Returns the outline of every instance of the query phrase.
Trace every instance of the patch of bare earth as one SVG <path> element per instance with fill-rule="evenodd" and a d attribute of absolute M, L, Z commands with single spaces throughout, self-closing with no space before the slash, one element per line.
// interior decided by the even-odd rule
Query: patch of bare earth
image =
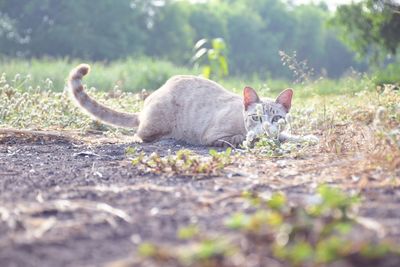
<path fill-rule="evenodd" d="M 95 136 L 78 137 L 74 134 L 2 130 L 0 134 L 0 266 L 97 266 L 127 258 L 137 259 L 135 253 L 137 246 L 146 240 L 159 244 L 173 244 L 179 242 L 176 233 L 179 228 L 195 223 L 203 230 L 229 235 L 223 224 L 224 219 L 234 212 L 246 209 L 246 203 L 239 197 L 245 189 L 266 193 L 280 190 L 286 193 L 291 201 L 299 203 L 315 192 L 316 186 L 322 183 L 335 184 L 347 190 L 359 190 L 363 200 L 359 213 L 382 224 L 386 237 L 400 244 L 400 197 L 399 182 L 400 172 L 397 167 L 374 166 L 374 159 L 363 153 L 321 153 L 319 148 L 294 158 L 265 158 L 253 156 L 241 156 L 217 177 L 179 177 L 140 173 L 131 163 L 125 154 L 127 146 L 138 146 L 146 152 L 156 151 L 162 155 L 166 154 L 168 149 L 175 151 L 186 147 L 206 158 L 209 148 L 188 146 L 172 141 L 164 141 L 151 144 L 136 144 L 125 141 Z"/>

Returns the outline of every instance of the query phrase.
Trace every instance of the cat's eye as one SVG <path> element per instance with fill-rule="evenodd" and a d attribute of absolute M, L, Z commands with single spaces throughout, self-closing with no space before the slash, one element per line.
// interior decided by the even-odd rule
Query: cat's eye
<path fill-rule="evenodd" d="M 281 117 L 283 116 L 277 115 L 273 117 L 272 122 L 272 123 L 276 123 L 277 122 L 284 117 Z"/>
<path fill-rule="evenodd" d="M 256 115 L 251 115 L 251 119 L 254 121 L 260 121 L 260 116 Z"/>

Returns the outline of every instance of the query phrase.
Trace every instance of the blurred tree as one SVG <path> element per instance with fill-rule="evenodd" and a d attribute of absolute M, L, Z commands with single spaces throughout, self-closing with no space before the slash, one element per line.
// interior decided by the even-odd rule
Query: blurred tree
<path fill-rule="evenodd" d="M 265 61 L 263 44 L 261 32 L 262 26 L 262 20 L 258 14 L 255 14 L 246 10 L 245 5 L 237 5 L 230 10 L 226 17 L 227 19 L 227 28 L 228 34 L 227 38 L 230 49 L 228 58 L 233 66 L 232 71 L 237 75 L 242 75 L 247 72 L 254 73 L 262 73 L 268 66 Z"/>
<path fill-rule="evenodd" d="M 316 71 L 326 68 L 328 75 L 336 77 L 355 64 L 352 59 L 353 55 L 338 40 L 334 31 L 325 29 L 325 23 L 332 14 L 325 5 L 292 5 L 280 0 L 210 0 L 206 3 L 194 3 L 187 0 L 96 0 L 18 0 L 18 4 L 10 0 L 0 0 L 0 54 L 9 56 L 40 57 L 46 56 L 80 58 L 95 60 L 111 60 L 132 56 L 144 56 L 164 58 L 175 63 L 189 65 L 194 43 L 200 39 L 222 38 L 226 43 L 226 53 L 229 60 L 229 73 L 235 75 L 255 75 L 261 78 L 289 78 L 292 74 L 280 63 L 279 50 L 291 53 L 296 50 L 300 61 L 307 59 L 309 63 Z M 397 36 L 394 28 L 383 27 L 381 31 L 389 35 Z M 389 46 L 393 47 L 397 39 L 390 39 Z"/>
<path fill-rule="evenodd" d="M 3 13 L 14 21 L 17 31 L 22 33 L 29 38 L 29 42 L 17 43 L 16 47 L 9 46 L 4 48 L 9 54 L 22 51 L 30 56 L 39 57 L 45 55 L 79 57 L 93 59 L 113 59 L 133 53 L 142 53 L 144 45 L 145 36 L 143 30 L 145 28 L 143 16 L 137 9 L 132 8 L 130 0 L 115 1 L 111 0 L 103 0 L 94 2 L 89 0 L 63 1 L 55 0 L 20 0 L 17 6 L 13 1 L 1 0 L 0 7 Z"/>
<path fill-rule="evenodd" d="M 295 45 L 295 33 L 298 27 L 296 27 L 296 21 L 293 15 L 293 11 L 289 11 L 289 6 L 278 0 L 251 0 L 249 1 L 244 1 L 254 14 L 258 14 L 261 20 L 260 25 L 260 37 L 258 38 L 261 45 L 258 56 L 260 62 L 259 63 L 258 71 L 261 72 L 261 76 L 266 78 L 271 75 L 273 76 L 282 78 L 289 75 L 286 68 L 281 63 L 279 53 L 280 50 L 296 50 Z"/>
<path fill-rule="evenodd" d="M 366 57 L 370 62 L 377 63 L 381 62 L 389 56 L 393 56 L 397 53 L 400 42 L 400 5 L 394 1 L 390 0 L 364 0 L 364 1 L 338 7 L 336 15 L 330 22 L 337 27 L 341 32 L 344 42 L 361 57 Z"/>
<path fill-rule="evenodd" d="M 195 40 L 199 40 L 203 38 L 210 39 L 220 37 L 226 38 L 227 36 L 226 22 L 225 18 L 222 14 L 218 13 L 218 9 L 221 13 L 221 4 L 217 4 L 213 3 L 206 3 L 193 5 L 191 8 L 191 14 L 190 12 L 189 22 L 193 30 L 194 38 Z"/>
<path fill-rule="evenodd" d="M 30 38 L 28 34 L 24 34 L 20 32 L 17 28 L 17 22 L 15 19 L 11 19 L 7 14 L 0 12 L 0 51 L 5 51 L 8 49 L 13 50 L 13 54 L 20 56 L 24 55 L 14 48 L 17 46 L 29 42 Z"/>
<path fill-rule="evenodd" d="M 319 69 L 324 66 L 326 62 L 325 53 L 326 31 L 324 27 L 325 17 L 327 12 L 315 6 L 307 5 L 301 5 L 294 12 L 297 26 L 294 33 L 295 39 L 293 43 L 293 47 L 297 52 L 298 58 L 307 59 L 308 63 L 316 69 Z"/>
<path fill-rule="evenodd" d="M 194 41 L 192 29 L 188 23 L 190 12 L 190 4 L 186 2 L 178 2 L 169 0 L 165 2 L 157 8 L 152 16 L 153 20 L 148 32 L 148 37 L 150 41 L 147 44 L 147 54 L 152 56 L 165 58 L 175 63 L 188 63 L 190 58 Z"/>

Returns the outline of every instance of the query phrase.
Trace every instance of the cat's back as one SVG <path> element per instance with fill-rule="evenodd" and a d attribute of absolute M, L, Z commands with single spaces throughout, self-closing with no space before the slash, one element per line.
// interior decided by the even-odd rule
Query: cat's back
<path fill-rule="evenodd" d="M 209 96 L 212 97 L 225 96 L 229 96 L 234 95 L 222 87 L 222 86 L 215 82 L 201 77 L 190 75 L 177 75 L 170 78 L 160 90 L 165 91 L 165 93 L 175 95 L 175 94 L 180 95 L 182 94 L 189 98 L 192 95 L 197 95 L 201 94 L 205 97 Z"/>
<path fill-rule="evenodd" d="M 231 93 L 215 82 L 199 77 L 186 75 L 172 76 L 163 86 L 151 94 L 145 101 L 144 107 L 141 113 L 141 120 L 144 121 L 148 118 L 152 118 L 152 125 L 164 125 L 163 129 L 168 129 L 168 137 L 196 144 L 206 144 L 208 139 L 210 129 L 225 134 L 224 130 L 219 131 L 222 125 L 226 128 L 235 128 L 237 132 L 242 132 L 241 126 L 238 131 L 234 126 L 239 123 L 243 124 L 242 105 L 242 98 L 238 95 Z"/>
<path fill-rule="evenodd" d="M 224 102 L 228 102 L 234 99 L 239 101 L 240 97 L 234 93 L 230 92 L 214 81 L 200 77 L 191 75 L 177 75 L 171 77 L 164 85 L 150 95 L 145 102 L 145 106 L 155 102 L 159 103 L 161 102 L 166 103 L 171 102 L 175 103 L 178 102 L 184 105 L 205 105 L 207 102 L 207 105 L 220 104 Z"/>

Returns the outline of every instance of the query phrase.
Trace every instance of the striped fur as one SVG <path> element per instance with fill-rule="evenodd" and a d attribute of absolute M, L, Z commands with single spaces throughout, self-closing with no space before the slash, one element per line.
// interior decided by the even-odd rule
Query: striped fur
<path fill-rule="evenodd" d="M 138 114 L 130 113 L 119 112 L 111 109 L 99 103 L 88 95 L 84 90 L 82 83 L 83 76 L 87 75 L 90 69 L 89 65 L 85 64 L 81 64 L 72 70 L 69 75 L 68 81 L 68 85 L 73 97 L 79 105 L 81 107 L 91 116 L 104 122 L 116 126 L 130 128 L 136 128 L 139 124 Z"/>

